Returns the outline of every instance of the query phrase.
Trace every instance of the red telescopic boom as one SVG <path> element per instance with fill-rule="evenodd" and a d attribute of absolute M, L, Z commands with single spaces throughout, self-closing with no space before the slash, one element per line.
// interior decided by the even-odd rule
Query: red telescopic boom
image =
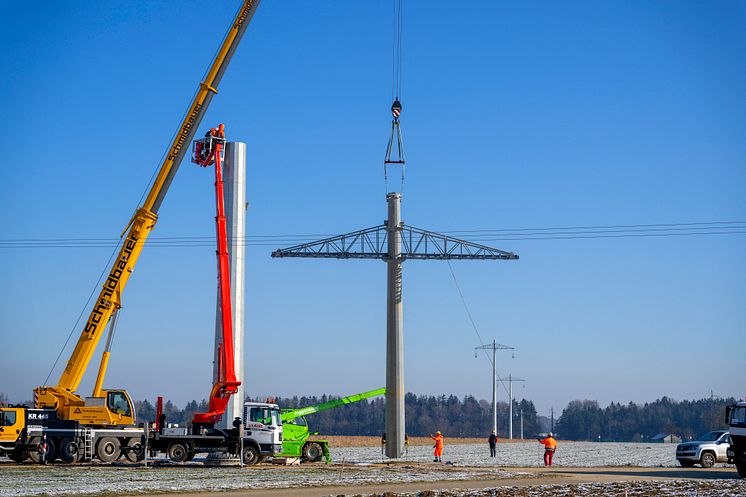
<path fill-rule="evenodd" d="M 225 142 L 224 125 L 220 124 L 217 129 L 211 129 L 202 140 L 195 141 L 192 161 L 203 167 L 207 167 L 214 164 L 215 168 L 216 228 L 218 275 L 218 288 L 221 313 L 222 340 L 218 345 L 218 375 L 210 395 L 208 412 L 194 414 L 192 424 L 202 426 L 212 426 L 220 420 L 225 411 L 231 395 L 236 394 L 241 382 L 236 380 L 233 335 L 233 327 L 229 260 L 224 199 L 224 184 L 222 174 L 222 153 Z"/>

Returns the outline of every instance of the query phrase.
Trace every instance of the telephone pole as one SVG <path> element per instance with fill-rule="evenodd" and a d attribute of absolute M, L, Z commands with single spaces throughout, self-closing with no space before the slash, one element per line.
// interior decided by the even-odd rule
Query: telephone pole
<path fill-rule="evenodd" d="M 513 439 L 513 417 L 512 413 L 513 401 L 512 384 L 515 382 L 522 382 L 526 383 L 524 379 L 516 378 L 512 377 L 512 374 L 505 378 L 501 378 L 500 381 L 507 381 L 509 384 L 509 439 Z"/>
<path fill-rule="evenodd" d="M 495 340 L 490 344 L 475 347 L 475 356 L 476 354 L 476 350 L 492 350 L 492 360 L 491 360 L 493 368 L 492 375 L 492 393 L 493 421 L 493 429 L 497 436 L 497 380 L 498 382 L 496 363 L 496 350 L 515 350 L 514 347 L 498 344 Z"/>

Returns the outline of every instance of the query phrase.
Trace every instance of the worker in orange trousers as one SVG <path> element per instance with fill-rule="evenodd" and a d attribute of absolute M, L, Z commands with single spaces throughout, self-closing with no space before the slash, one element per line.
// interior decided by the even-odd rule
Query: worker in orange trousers
<path fill-rule="evenodd" d="M 444 437 L 442 435 L 440 431 L 437 431 L 435 436 L 431 435 L 429 436 L 435 441 L 434 450 L 434 462 L 442 462 L 442 455 L 444 443 L 443 441 Z"/>
<path fill-rule="evenodd" d="M 539 439 L 539 443 L 545 446 L 545 450 L 544 457 L 545 466 L 552 466 L 553 455 L 556 450 L 557 446 L 557 441 L 553 437 L 553 433 L 550 432 L 547 437 L 543 439 Z"/>

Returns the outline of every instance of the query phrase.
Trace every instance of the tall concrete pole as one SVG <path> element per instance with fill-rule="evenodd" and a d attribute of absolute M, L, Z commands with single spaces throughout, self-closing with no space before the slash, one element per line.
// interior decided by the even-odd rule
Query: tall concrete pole
<path fill-rule="evenodd" d="M 236 378 L 242 382 L 236 394 L 231 397 L 221 424 L 224 428 L 232 428 L 233 418 L 242 416 L 242 408 L 244 400 L 244 306 L 245 262 L 246 200 L 246 144 L 241 142 L 228 142 L 225 147 L 224 172 L 224 199 L 226 214 L 227 233 L 230 261 L 231 301 L 233 313 L 233 335 Z M 215 338 L 214 382 L 217 378 L 218 370 L 218 345 L 222 337 L 220 314 L 220 303 L 218 298 Z"/>
<path fill-rule="evenodd" d="M 513 406 L 512 379 L 512 374 L 509 374 L 509 439 L 513 439 L 513 419 L 512 410 Z"/>
<path fill-rule="evenodd" d="M 400 215 L 401 193 L 387 193 L 388 215 L 386 227 L 388 239 L 387 268 L 387 321 L 386 400 L 386 442 L 385 453 L 388 458 L 400 458 L 404 453 L 405 430 L 405 418 L 403 356 L 403 325 L 401 245 L 399 234 L 401 220 Z"/>
<path fill-rule="evenodd" d="M 495 340 L 493 340 L 493 348 L 492 346 L 493 356 L 492 360 L 493 368 L 492 397 L 493 419 L 493 430 L 496 436 L 498 435 L 497 428 L 497 380 L 496 357 L 497 346 Z"/>
<path fill-rule="evenodd" d="M 520 438 L 523 439 L 524 439 L 524 433 L 523 414 L 523 410 L 521 407 L 520 412 Z"/>

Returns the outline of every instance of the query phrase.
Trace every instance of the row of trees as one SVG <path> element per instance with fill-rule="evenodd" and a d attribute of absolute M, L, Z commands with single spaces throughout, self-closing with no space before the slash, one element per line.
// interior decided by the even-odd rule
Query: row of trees
<path fill-rule="evenodd" d="M 603 409 L 594 400 L 574 400 L 564 409 L 555 426 L 555 430 L 561 438 L 569 440 L 641 441 L 649 440 L 658 433 L 675 434 L 687 440 L 710 430 L 726 428 L 724 417 L 725 406 L 733 404 L 737 399 L 710 398 L 692 401 L 677 401 L 664 397 L 653 402 L 640 405 L 631 402 L 625 405 L 613 402 Z M 418 396 L 409 392 L 405 398 L 407 433 L 411 436 L 425 436 L 438 430 L 451 437 L 487 437 L 492 427 L 491 403 L 469 395 L 461 399 L 455 396 Z M 362 435 L 379 436 L 384 432 L 385 400 L 380 397 L 311 415 L 309 421 L 312 430 L 327 435 Z M 524 399 L 513 403 L 513 437 L 519 438 L 522 412 L 524 437 L 531 438 L 543 431 L 548 431 L 544 418 L 537 416 L 534 402 Z M 193 400 L 180 409 L 170 401 L 165 402 L 164 409 L 168 422 L 188 425 L 196 412 L 203 412 L 208 408 L 205 401 L 198 402 Z M 284 408 L 296 408 L 314 405 L 330 400 L 333 396 L 277 398 L 277 403 Z M 507 402 L 498 402 L 498 436 L 507 438 L 509 410 Z M 138 420 L 155 420 L 155 407 L 148 400 L 134 402 Z M 8 397 L 0 391 L 0 405 L 8 404 Z"/>
<path fill-rule="evenodd" d="M 723 399 L 711 398 L 692 401 L 675 401 L 665 396 L 655 401 L 641 405 L 630 403 L 626 405 L 613 402 L 605 408 L 601 408 L 596 400 L 572 400 L 564 410 L 557 423 L 556 430 L 563 438 L 575 440 L 633 441 L 645 441 L 660 433 L 675 434 L 685 439 L 690 439 L 711 430 L 727 428 L 724 418 L 725 407 L 734 403 L 734 398 Z"/>

